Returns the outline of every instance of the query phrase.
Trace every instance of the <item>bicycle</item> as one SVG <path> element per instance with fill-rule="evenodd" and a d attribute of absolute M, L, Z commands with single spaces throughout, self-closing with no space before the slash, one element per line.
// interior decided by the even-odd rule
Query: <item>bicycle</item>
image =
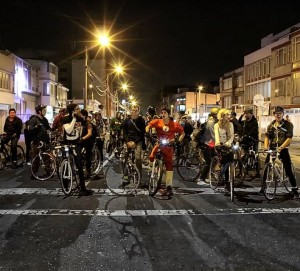
<path fill-rule="evenodd" d="M 56 163 L 55 159 L 53 155 L 46 151 L 46 147 L 44 142 L 40 141 L 38 146 L 37 147 L 39 150 L 38 154 L 34 157 L 33 158 L 31 162 L 31 172 L 34 178 L 43 181 L 47 180 L 52 177 L 55 172 L 56 168 Z"/>
<path fill-rule="evenodd" d="M 122 147 L 122 140 L 121 135 L 120 133 L 116 133 L 111 136 L 111 138 L 112 140 L 109 139 L 106 143 L 106 152 L 109 156 L 110 157 L 114 151 L 117 157 L 118 156 Z"/>
<path fill-rule="evenodd" d="M 93 175 L 97 175 L 101 169 L 102 167 L 101 161 L 101 157 L 100 152 L 97 146 L 97 140 L 100 140 L 100 137 L 96 137 L 96 139 L 94 141 L 92 150 L 91 159 L 91 174 Z"/>
<path fill-rule="evenodd" d="M 201 173 L 201 170 L 205 162 L 202 151 L 204 151 L 205 146 L 201 145 L 197 145 L 190 143 L 190 149 L 189 147 L 188 152 L 184 151 L 187 148 L 181 148 L 182 152 L 177 159 L 176 167 L 178 175 L 184 180 L 187 181 L 192 181 L 192 182 L 196 181 L 199 177 Z"/>
<path fill-rule="evenodd" d="M 59 178 L 61 185 L 63 193 L 68 196 L 75 192 L 79 192 L 79 181 L 78 183 L 79 178 L 77 175 L 77 170 L 74 156 L 76 156 L 77 155 L 76 150 L 77 145 L 62 145 L 54 147 L 58 150 L 60 150 L 62 158 L 61 161 L 59 168 Z"/>
<path fill-rule="evenodd" d="M 280 158 L 279 160 L 279 152 L 276 150 L 266 150 L 261 152 L 269 155 L 270 157 L 269 162 L 266 163 L 263 168 L 262 175 L 262 186 L 265 198 L 268 200 L 273 200 L 276 196 L 277 187 L 283 184 L 283 185 L 287 191 L 287 192 L 291 193 L 292 191 L 291 187 L 288 186 L 289 182 L 289 178 L 286 175 L 283 163 L 282 162 Z M 291 164 L 293 173 L 295 176 L 295 172 L 293 164 Z"/>
<path fill-rule="evenodd" d="M 231 201 L 235 200 L 234 199 L 235 172 L 235 165 L 233 157 L 234 156 L 232 148 L 224 145 L 220 145 L 222 146 L 215 147 L 217 155 L 212 158 L 209 174 L 209 179 L 210 187 L 214 190 L 215 190 L 221 185 L 225 185 L 226 187 L 226 177 L 225 175 L 228 169 L 228 177 L 229 189 Z"/>
<path fill-rule="evenodd" d="M 12 156 L 11 149 L 11 145 L 7 143 L 5 144 L 4 144 L 3 148 L 1 147 L 2 145 L 1 143 L 3 139 L 4 138 L 8 135 L 4 134 L 1 134 L 0 137 L 0 170 L 2 170 L 10 161 L 12 164 Z M 18 144 L 17 147 L 17 165 L 18 167 L 22 166 L 25 162 L 25 154 L 24 150 L 21 145 Z"/>
<path fill-rule="evenodd" d="M 238 140 L 239 144 L 237 148 L 235 162 L 236 160 L 236 176 L 240 177 L 246 180 L 252 181 L 254 179 L 259 176 L 261 166 L 260 165 L 259 153 L 255 150 L 255 144 L 260 141 L 253 138 L 249 136 L 245 136 L 243 137 L 242 137 Z"/>
<path fill-rule="evenodd" d="M 140 177 L 141 179 L 140 173 L 135 163 L 135 149 L 136 147 L 134 142 L 130 141 L 125 145 L 120 154 L 120 159 L 122 167 L 123 175 L 128 177 L 127 181 L 129 186 L 131 184 L 131 188 L 134 193 L 137 194 L 137 190 L 140 183 Z"/>
<path fill-rule="evenodd" d="M 167 140 L 162 139 L 164 140 L 158 140 L 158 147 L 155 153 L 154 160 L 152 164 L 149 179 L 149 186 L 148 188 L 149 194 L 152 198 L 156 195 L 162 184 L 162 179 L 163 175 L 166 171 L 163 154 L 161 147 L 166 146 L 173 146 L 173 143 L 171 143 Z"/>

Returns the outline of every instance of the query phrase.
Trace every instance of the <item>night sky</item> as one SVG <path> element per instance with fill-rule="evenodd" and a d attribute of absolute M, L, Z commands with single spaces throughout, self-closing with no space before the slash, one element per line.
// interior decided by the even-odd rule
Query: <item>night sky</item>
<path fill-rule="evenodd" d="M 86 29 L 92 31 L 95 25 L 112 24 L 112 33 L 116 33 L 114 45 L 117 49 L 112 51 L 112 55 L 107 55 L 108 59 L 116 58 L 121 59 L 128 65 L 128 75 L 135 92 L 150 93 L 160 89 L 166 85 L 194 85 L 210 81 L 217 81 L 225 73 L 243 65 L 243 56 L 260 48 L 260 39 L 271 33 L 275 34 L 295 24 L 300 22 L 300 1 L 244 1 L 238 0 L 234 1 L 176 0 L 158 1 L 154 0 L 102 1 L 97 0 L 75 1 L 60 0 L 56 1 L 41 0 L 10 0 L 1 2 L 0 9 L 0 48 L 8 50 L 20 56 L 25 49 L 38 50 L 43 50 L 44 56 L 58 64 L 64 59 L 72 56 L 71 45 L 75 43 L 83 44 L 93 38 Z"/>

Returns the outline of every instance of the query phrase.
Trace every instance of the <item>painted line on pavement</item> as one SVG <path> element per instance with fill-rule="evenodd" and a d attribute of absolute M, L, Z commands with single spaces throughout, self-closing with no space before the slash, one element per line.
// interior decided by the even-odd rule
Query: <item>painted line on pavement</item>
<path fill-rule="evenodd" d="M 240 208 L 236 209 L 219 209 L 209 212 L 204 212 L 200 210 L 184 210 L 186 209 L 178 210 L 102 210 L 98 209 L 94 210 L 81 210 L 59 209 L 4 209 L 0 210 L 0 215 L 11 215 L 34 216 L 92 216 L 115 217 L 133 217 L 156 216 L 220 216 L 243 215 L 249 215 L 272 214 L 300 214 L 300 208 Z"/>
<path fill-rule="evenodd" d="M 11 195 L 23 195 L 27 194 L 44 195 L 64 195 L 61 188 L 2 188 L 0 191 L 0 196 Z M 194 194 L 201 195 L 223 195 L 224 189 L 220 188 L 217 192 L 208 187 L 198 187 L 196 188 L 174 188 L 174 195 L 196 195 Z M 122 189 L 121 188 L 117 189 L 111 189 L 105 188 L 107 189 L 93 189 L 94 195 L 105 196 L 109 196 L 124 195 L 133 194 L 133 189 L 128 188 Z M 258 186 L 254 188 L 235 188 L 235 192 L 254 193 L 258 193 L 260 189 Z M 148 195 L 148 189 L 137 189 L 136 195 Z M 283 194 L 287 194 L 286 188 L 277 188 L 276 193 L 279 195 Z"/>

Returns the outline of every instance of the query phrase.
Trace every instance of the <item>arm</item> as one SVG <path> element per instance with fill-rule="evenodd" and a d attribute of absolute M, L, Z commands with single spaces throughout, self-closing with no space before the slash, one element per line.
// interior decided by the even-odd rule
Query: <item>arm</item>
<path fill-rule="evenodd" d="M 230 123 L 229 138 L 225 144 L 225 145 L 230 146 L 231 146 L 234 138 L 234 132 L 233 123 Z"/>
<path fill-rule="evenodd" d="M 88 124 L 87 130 L 87 134 L 84 136 L 82 138 L 83 141 L 86 140 L 92 136 L 92 124 Z"/>
<path fill-rule="evenodd" d="M 214 126 L 215 143 L 216 146 L 220 145 L 220 141 L 219 130 L 219 125 L 217 122 Z"/>
<path fill-rule="evenodd" d="M 64 129 L 66 132 L 66 133 L 70 134 L 74 128 L 76 122 L 76 118 L 74 117 L 70 123 L 67 123 L 63 125 Z"/>

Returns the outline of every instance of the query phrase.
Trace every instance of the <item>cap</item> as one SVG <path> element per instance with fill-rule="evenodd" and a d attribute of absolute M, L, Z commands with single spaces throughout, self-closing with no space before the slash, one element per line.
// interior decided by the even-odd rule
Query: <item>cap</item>
<path fill-rule="evenodd" d="M 251 108 L 246 108 L 244 111 L 244 113 L 248 113 L 253 114 L 253 109 Z"/>
<path fill-rule="evenodd" d="M 41 105 L 36 106 L 35 108 L 36 112 L 40 111 L 48 106 L 44 105 L 41 104 Z"/>
<path fill-rule="evenodd" d="M 284 113 L 284 108 L 280 106 L 276 106 L 273 111 L 273 113 L 277 113 L 278 112 L 279 113 L 280 112 Z"/>
<path fill-rule="evenodd" d="M 219 110 L 219 108 L 215 107 L 213 108 L 211 108 L 210 113 L 211 114 L 216 114 L 214 115 L 218 114 Z"/>

